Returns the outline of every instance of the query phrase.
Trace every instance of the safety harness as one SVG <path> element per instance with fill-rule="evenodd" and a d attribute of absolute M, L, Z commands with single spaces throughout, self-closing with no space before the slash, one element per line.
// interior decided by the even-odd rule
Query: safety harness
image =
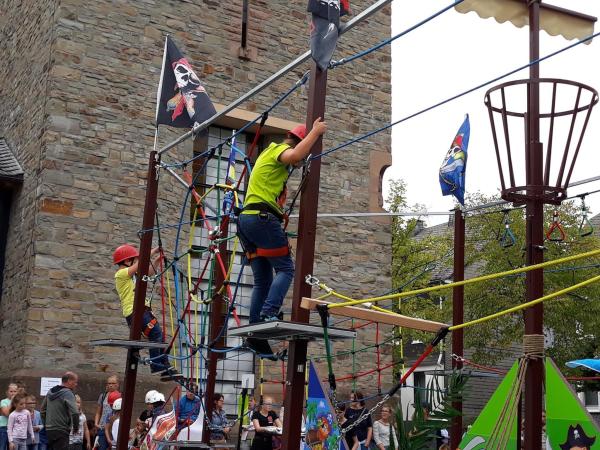
<path fill-rule="evenodd" d="M 278 257 L 290 255 L 290 250 L 288 245 L 284 246 L 275 248 L 257 248 L 252 251 L 245 249 L 245 255 L 249 261 L 257 257 Z M 258 216 L 266 218 L 267 214 L 272 214 L 274 216 L 281 222 L 283 221 L 283 215 L 281 212 L 277 211 L 270 205 L 266 203 L 255 203 L 244 206 L 243 210 L 258 211 Z M 239 229 L 237 234 L 243 235 Z"/>

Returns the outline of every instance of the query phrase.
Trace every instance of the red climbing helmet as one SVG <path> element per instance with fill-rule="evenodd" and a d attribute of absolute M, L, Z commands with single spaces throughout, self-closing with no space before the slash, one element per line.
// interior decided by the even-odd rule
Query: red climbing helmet
<path fill-rule="evenodd" d="M 113 256 L 113 263 L 118 264 L 128 259 L 134 258 L 139 256 L 138 250 L 134 247 L 128 244 L 125 244 L 120 246 L 114 251 Z"/>
<path fill-rule="evenodd" d="M 303 140 L 306 137 L 307 133 L 307 129 L 305 124 L 299 124 L 292 129 L 287 132 L 288 136 L 293 136 L 299 139 L 299 140 Z"/>

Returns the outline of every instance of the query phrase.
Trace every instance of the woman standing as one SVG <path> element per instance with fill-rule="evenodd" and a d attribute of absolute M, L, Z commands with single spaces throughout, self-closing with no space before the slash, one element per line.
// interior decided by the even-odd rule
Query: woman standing
<path fill-rule="evenodd" d="M 393 439 L 394 444 L 394 448 L 398 449 L 398 442 L 395 430 L 391 421 L 391 408 L 385 404 L 381 409 L 381 418 L 373 424 L 373 438 L 377 447 L 381 450 L 389 450 L 390 446 L 390 440 Z"/>
<path fill-rule="evenodd" d="M 274 433 L 266 427 L 274 427 L 282 428 L 281 422 L 277 414 L 271 409 L 272 405 L 272 398 L 268 397 L 265 397 L 261 405 L 259 410 L 254 412 L 251 419 L 255 429 L 255 436 L 253 440 L 251 450 L 273 450 L 273 437 Z"/>
<path fill-rule="evenodd" d="M 351 424 L 359 422 L 357 426 L 353 428 L 354 433 L 359 441 L 361 450 L 368 450 L 372 439 L 373 427 L 372 420 L 369 413 L 366 409 L 362 393 L 358 391 L 351 393 L 350 398 L 351 401 L 350 406 L 345 412 L 345 416 Z M 366 415 L 366 418 L 362 417 Z"/>
<path fill-rule="evenodd" d="M 215 393 L 213 397 L 213 405 L 214 403 L 212 414 L 211 423 L 210 442 L 214 444 L 225 444 L 227 441 L 227 436 L 231 429 L 223 407 L 224 405 L 224 396 L 219 393 Z"/>

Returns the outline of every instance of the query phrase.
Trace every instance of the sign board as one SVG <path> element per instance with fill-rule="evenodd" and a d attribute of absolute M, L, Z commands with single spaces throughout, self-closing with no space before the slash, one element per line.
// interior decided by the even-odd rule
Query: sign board
<path fill-rule="evenodd" d="M 60 377 L 41 377 L 40 386 L 40 396 L 46 396 L 47 392 L 53 387 L 62 383 L 62 381 Z"/>
<path fill-rule="evenodd" d="M 254 389 L 255 384 L 254 375 L 253 373 L 245 373 L 241 375 L 241 387 L 243 388 L 250 389 Z"/>

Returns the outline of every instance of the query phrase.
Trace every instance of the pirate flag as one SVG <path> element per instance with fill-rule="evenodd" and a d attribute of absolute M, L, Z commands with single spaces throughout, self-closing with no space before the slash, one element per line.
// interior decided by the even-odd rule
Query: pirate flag
<path fill-rule="evenodd" d="M 349 0 L 309 0 L 307 11 L 312 13 L 310 41 L 311 55 L 313 59 L 321 70 L 327 70 L 336 46 L 339 31 L 340 17 L 349 13 Z"/>
<path fill-rule="evenodd" d="M 157 94 L 156 126 L 163 124 L 178 128 L 191 128 L 195 122 L 200 123 L 214 115 L 216 111 L 209 97 L 196 74 L 187 60 L 181 53 L 170 37 L 166 36 L 165 41 L 162 68 Z"/>
<path fill-rule="evenodd" d="M 465 180 L 465 175 L 467 159 L 467 152 L 470 134 L 470 127 L 469 116 L 467 114 L 450 147 L 439 170 L 439 180 L 443 195 L 454 195 L 459 202 L 464 206 Z"/>

